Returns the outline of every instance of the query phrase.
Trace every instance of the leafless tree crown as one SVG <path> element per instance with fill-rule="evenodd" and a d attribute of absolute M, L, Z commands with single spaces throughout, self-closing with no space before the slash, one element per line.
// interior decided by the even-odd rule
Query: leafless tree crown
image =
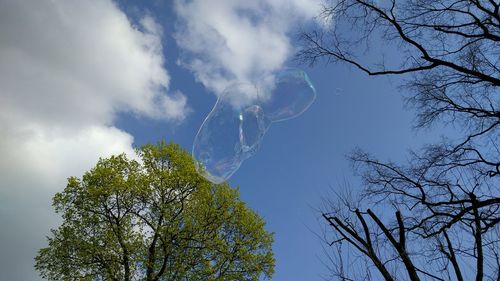
<path fill-rule="evenodd" d="M 330 201 L 322 215 L 329 225 L 331 236 L 328 241 L 337 254 L 331 257 L 332 278 L 339 280 L 500 280 L 500 108 L 500 2 L 492 0 L 441 1 L 431 0 L 381 1 L 363 0 L 340 0 L 325 4 L 321 17 L 332 24 L 328 29 L 319 28 L 302 34 L 304 46 L 298 58 L 312 64 L 320 60 L 346 63 L 370 75 L 405 75 L 405 81 L 401 88 L 406 91 L 408 104 L 417 110 L 416 128 L 425 127 L 438 123 L 452 126 L 458 130 L 459 139 L 454 135 L 412 153 L 409 162 L 403 165 L 379 160 L 360 150 L 353 151 L 350 158 L 363 179 L 364 185 L 357 204 L 343 197 Z M 378 48 L 370 48 L 375 41 L 391 44 L 392 57 L 401 58 L 402 63 L 398 65 L 383 59 L 372 64 L 361 48 L 366 45 L 368 54 Z"/>

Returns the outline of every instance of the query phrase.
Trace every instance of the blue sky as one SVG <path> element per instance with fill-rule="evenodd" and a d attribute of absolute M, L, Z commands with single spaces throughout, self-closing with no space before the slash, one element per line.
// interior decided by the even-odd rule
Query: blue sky
<path fill-rule="evenodd" d="M 79 176 L 96 162 L 98 157 L 124 152 L 131 154 L 133 147 L 163 139 L 176 142 L 189 151 L 197 131 L 224 86 L 232 81 L 250 79 L 255 75 L 284 66 L 298 66 L 308 73 L 317 90 L 317 98 L 314 104 L 299 118 L 274 124 L 267 133 L 257 154 L 245 162 L 229 181 L 232 186 L 239 186 L 243 200 L 266 220 L 268 230 L 275 233 L 276 273 L 273 280 L 320 280 L 326 269 L 321 261 L 324 257 L 321 243 L 316 236 L 324 226 L 318 211 L 323 197 L 347 179 L 353 189 L 359 188 L 359 181 L 353 174 L 344 156 L 357 146 L 383 159 L 404 160 L 408 149 L 417 147 L 438 134 L 411 131 L 413 112 L 404 108 L 401 94 L 396 87 L 401 81 L 397 78 L 373 78 L 347 66 L 318 64 L 312 68 L 292 62 L 294 51 L 298 46 L 295 35 L 299 27 L 307 25 L 320 9 L 315 0 L 273 1 L 256 1 L 246 5 L 243 1 L 205 1 L 54 1 L 28 1 L 21 3 L 11 0 L 0 3 L 0 152 L 4 156 L 0 161 L 0 280 L 39 280 L 32 268 L 35 251 L 45 245 L 44 237 L 59 221 L 50 208 L 50 198 L 63 188 L 66 176 Z"/>

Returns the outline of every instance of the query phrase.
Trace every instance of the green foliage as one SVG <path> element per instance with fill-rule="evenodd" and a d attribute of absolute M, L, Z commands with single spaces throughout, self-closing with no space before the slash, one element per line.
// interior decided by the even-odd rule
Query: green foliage
<path fill-rule="evenodd" d="M 225 184 L 214 185 L 198 175 L 191 157 L 177 145 L 161 142 L 157 145 L 147 145 L 137 150 L 138 160 L 132 160 L 123 155 L 99 160 L 96 166 L 79 179 L 71 176 L 64 191 L 55 195 L 53 201 L 56 212 L 62 215 L 64 223 L 48 237 L 49 245 L 38 252 L 35 267 L 43 277 L 52 280 L 250 280 L 258 280 L 263 275 L 269 279 L 273 273 L 274 259 L 271 247 L 273 240 L 272 235 L 264 230 L 264 220 L 251 210 L 240 200 L 238 191 Z"/>

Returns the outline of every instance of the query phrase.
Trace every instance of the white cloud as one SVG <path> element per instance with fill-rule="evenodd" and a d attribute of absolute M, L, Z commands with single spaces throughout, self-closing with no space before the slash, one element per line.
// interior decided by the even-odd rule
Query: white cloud
<path fill-rule="evenodd" d="M 175 6 L 179 21 L 176 36 L 177 44 L 188 54 L 178 62 L 193 71 L 196 78 L 213 92 L 220 95 L 228 84 L 235 82 L 255 82 L 264 75 L 280 68 L 294 52 L 289 34 L 292 28 L 316 16 L 320 9 L 320 0 L 265 0 L 247 1 L 225 0 L 208 1 L 202 0 L 177 0 Z"/>
<path fill-rule="evenodd" d="M 169 81 L 169 76 L 162 66 L 163 62 L 162 47 L 159 35 L 161 31 L 156 23 L 150 18 L 143 19 L 140 27 L 133 27 L 124 14 L 110 1 L 44 1 L 2 1 L 0 13 L 0 59 L 3 65 L 0 69 L 1 103 L 3 114 L 29 120 L 37 119 L 41 122 L 54 122 L 59 125 L 90 124 L 96 122 L 109 124 L 117 111 L 132 111 L 141 115 L 156 118 L 182 119 L 186 102 L 183 96 L 169 96 L 165 94 Z M 156 104 L 164 104 L 169 106 L 159 108 Z M 170 107 L 179 110 L 165 111 Z M 66 116 L 63 123 L 60 116 Z"/>
<path fill-rule="evenodd" d="M 68 176 L 78 176 L 94 165 L 98 158 L 122 152 L 132 154 L 132 136 L 114 127 L 113 122 L 117 112 L 129 112 L 139 116 L 179 121 L 183 119 L 188 111 L 186 107 L 186 98 L 179 92 L 169 93 L 169 76 L 163 66 L 164 60 L 160 26 L 150 17 L 143 18 L 137 25 L 133 25 L 122 11 L 110 0 L 48 0 L 26 1 L 9 0 L 0 2 L 0 210 L 0 281 L 15 280 L 39 280 L 33 269 L 33 258 L 37 250 L 46 244 L 45 237 L 50 226 L 54 226 L 57 220 L 50 206 L 50 200 L 54 193 L 63 189 Z"/>

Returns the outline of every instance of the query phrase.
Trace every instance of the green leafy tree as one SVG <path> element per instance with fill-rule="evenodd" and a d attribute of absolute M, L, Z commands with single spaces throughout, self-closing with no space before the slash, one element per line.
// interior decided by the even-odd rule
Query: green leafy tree
<path fill-rule="evenodd" d="M 43 277 L 52 280 L 256 280 L 263 276 L 270 279 L 274 269 L 274 259 L 271 247 L 273 241 L 272 234 L 265 231 L 263 219 L 251 210 L 240 200 L 238 191 L 225 184 L 215 185 L 207 181 L 197 173 L 190 155 L 177 145 L 161 142 L 157 145 L 147 145 L 137 150 L 138 160 L 133 160 L 121 155 L 99 160 L 96 166 L 81 178 L 71 177 L 64 191 L 56 194 L 52 201 L 57 213 L 62 214 L 63 222 L 48 238 L 48 247 L 41 249 L 37 255 L 35 267 Z"/>

